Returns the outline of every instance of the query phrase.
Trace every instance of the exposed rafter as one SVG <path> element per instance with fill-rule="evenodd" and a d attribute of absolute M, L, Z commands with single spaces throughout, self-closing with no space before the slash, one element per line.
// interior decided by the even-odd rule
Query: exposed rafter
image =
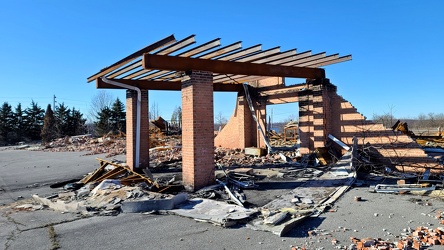
<path fill-rule="evenodd" d="M 130 84 L 135 84 L 146 89 L 153 89 L 172 88 L 169 86 L 178 86 L 183 79 L 181 71 L 196 70 L 204 70 L 213 72 L 213 83 L 223 89 L 231 89 L 227 87 L 235 84 L 254 81 L 270 77 L 325 78 L 324 70 L 317 68 L 332 64 L 351 60 L 351 55 L 343 56 L 336 54 L 328 55 L 324 52 L 311 55 L 311 51 L 297 53 L 295 48 L 281 53 L 279 47 L 263 50 L 260 44 L 249 47 L 243 49 L 240 41 L 221 47 L 221 39 L 217 38 L 201 44 L 196 45 L 196 35 L 191 35 L 178 41 L 171 35 L 136 52 L 103 69 L 97 73 L 87 78 L 88 83 L 96 79 L 100 88 L 108 87 L 113 88 L 97 79 L 104 76 L 114 80 L 128 80 Z M 149 62 L 145 62 L 144 58 L 149 59 Z M 152 88 L 146 86 L 152 84 Z M 162 83 L 166 85 L 158 85 Z"/>

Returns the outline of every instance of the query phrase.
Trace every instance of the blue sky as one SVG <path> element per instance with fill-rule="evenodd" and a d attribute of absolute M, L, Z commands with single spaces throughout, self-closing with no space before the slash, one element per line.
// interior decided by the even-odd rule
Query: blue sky
<path fill-rule="evenodd" d="M 359 111 L 370 119 L 375 114 L 381 114 L 392 111 L 396 117 L 415 117 L 421 113 L 443 113 L 443 78 L 441 74 L 444 70 L 444 1 L 380 0 L 362 1 L 146 1 L 12 1 L 0 0 L 0 103 L 7 102 L 15 107 L 19 101 L 27 108 L 33 99 L 43 108 L 52 103 L 52 98 L 55 94 L 58 101 L 87 113 L 92 99 L 97 92 L 94 83 L 87 83 L 86 78 L 103 68 L 140 49 L 171 34 L 178 40 L 195 33 L 198 45 L 220 37 L 223 46 L 241 40 L 244 48 L 261 43 L 264 49 L 281 46 L 281 51 L 297 48 L 299 52 L 310 50 L 314 53 L 325 52 L 329 54 L 352 55 L 354 60 L 325 67 L 327 76 L 338 88 L 338 93 L 351 102 Z M 180 92 L 168 92 L 150 91 L 150 102 L 156 102 L 163 117 L 169 119 L 174 108 L 181 104 Z M 214 112 L 228 118 L 233 113 L 235 94 L 216 94 Z M 297 113 L 297 105 L 273 105 L 274 121 L 284 120 Z M 110 93 L 124 101 L 124 90 L 115 90 Z M 288 83 L 301 83 L 303 79 L 288 79 Z"/>

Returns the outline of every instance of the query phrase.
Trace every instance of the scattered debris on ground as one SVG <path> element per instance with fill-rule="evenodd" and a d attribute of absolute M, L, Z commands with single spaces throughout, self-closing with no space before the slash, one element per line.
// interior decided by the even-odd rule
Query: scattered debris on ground
<path fill-rule="evenodd" d="M 356 185 L 365 185 L 366 180 L 380 183 L 370 187 L 371 191 L 378 193 L 415 194 L 427 195 L 442 198 L 443 178 L 439 172 L 401 172 L 380 162 L 372 149 L 373 145 L 349 146 L 330 135 L 330 140 L 326 147 L 317 149 L 312 153 L 301 157 L 297 149 L 292 147 L 297 143 L 297 124 L 287 124 L 284 134 L 269 132 L 271 142 L 280 147 L 288 147 L 284 150 L 276 150 L 269 154 L 253 153 L 255 149 L 248 150 L 216 148 L 214 152 L 214 159 L 217 183 L 192 193 L 185 193 L 181 182 L 182 150 L 180 133 L 168 135 L 161 119 L 157 119 L 157 125 L 150 128 L 150 168 L 145 170 L 143 174 L 133 172 L 123 163 L 99 159 L 100 167 L 79 181 L 63 184 L 63 190 L 58 195 L 47 197 L 34 196 L 35 204 L 23 204 L 15 209 L 30 210 L 41 209 L 47 206 L 53 209 L 68 212 L 79 212 L 91 215 L 115 215 L 121 212 L 163 212 L 185 216 L 227 227 L 242 223 L 255 230 L 269 231 L 281 236 L 307 219 L 315 217 L 330 209 L 338 198 L 349 189 L 356 179 L 361 179 Z M 90 154 L 106 152 L 110 156 L 124 152 L 125 144 L 124 136 L 109 136 L 101 138 L 93 138 L 89 135 L 57 139 L 44 149 L 53 152 L 90 150 Z M 406 230 L 413 235 L 394 243 L 378 239 L 366 238 L 362 239 L 352 238 L 353 247 L 337 249 L 408 249 L 406 246 L 416 249 L 418 244 L 433 244 L 438 244 L 435 236 L 441 235 L 441 229 L 422 229 L 418 230 Z M 285 185 L 285 190 L 269 200 L 251 197 L 270 187 Z M 395 185 L 382 184 L 383 180 L 388 177 L 399 179 Z M 311 237 L 324 233 L 313 230 L 307 234 Z M 405 126 L 396 126 L 399 131 L 409 131 Z M 431 235 L 426 239 L 418 238 L 416 231 L 422 236 Z M 355 197 L 355 201 L 361 201 L 361 197 Z M 340 245 L 332 241 L 336 248 Z M 404 244 L 404 248 L 399 248 L 400 244 Z"/>

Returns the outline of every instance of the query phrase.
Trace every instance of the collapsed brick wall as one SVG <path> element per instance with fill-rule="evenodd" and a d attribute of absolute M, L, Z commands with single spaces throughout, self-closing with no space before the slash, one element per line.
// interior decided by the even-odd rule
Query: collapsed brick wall
<path fill-rule="evenodd" d="M 336 91 L 329 91 L 329 96 L 330 118 L 329 123 L 331 124 L 330 133 L 348 145 L 352 145 L 352 140 L 355 135 L 358 139 L 359 148 L 368 152 L 370 156 L 376 158 L 370 160 L 378 160 L 382 164 L 395 166 L 399 171 L 419 172 L 423 172 L 426 167 L 441 171 L 443 167 L 439 167 L 435 160 L 427 156 L 421 146 L 408 136 L 384 127 L 382 124 L 368 120 L 361 114 L 357 110 L 352 104 L 336 93 Z"/>
<path fill-rule="evenodd" d="M 300 152 L 306 154 L 319 147 L 324 147 L 328 141 L 329 133 L 349 145 L 353 144 L 352 140 L 355 135 L 358 139 L 358 143 L 361 149 L 379 163 L 395 167 L 403 171 L 423 172 L 425 167 L 442 171 L 435 160 L 427 156 L 420 146 L 410 137 L 387 128 L 380 124 L 366 119 L 353 105 L 338 94 L 336 86 L 330 83 L 328 79 L 307 80 L 310 90 L 298 93 L 299 107 L 299 124 L 301 145 Z M 247 102 L 242 95 L 238 95 L 235 111 L 226 126 L 215 138 L 215 147 L 242 148 L 253 146 L 264 147 L 262 138 L 258 132 L 256 124 L 252 118 Z M 283 80 L 276 78 L 256 83 L 257 87 L 283 84 Z M 266 123 L 265 116 L 265 104 L 261 102 L 256 113 L 261 120 L 262 124 Z M 257 104 L 257 100 L 252 101 Z"/>
<path fill-rule="evenodd" d="M 214 147 L 233 148 L 239 148 L 243 149 L 246 147 L 254 147 L 265 148 L 265 144 L 264 139 L 257 127 L 255 120 L 253 118 L 246 99 L 243 93 L 238 93 L 235 110 L 234 111 L 228 122 L 215 138 L 214 143 Z M 270 77 L 268 78 L 250 82 L 249 85 L 256 88 L 284 85 L 284 77 Z M 264 101 L 253 100 L 253 103 L 256 117 L 258 118 L 263 129 L 266 130 L 266 105 Z"/>
<path fill-rule="evenodd" d="M 236 106 L 234 111 L 228 122 L 224 127 L 217 135 L 214 140 L 214 147 L 231 148 L 239 148 L 243 149 L 246 147 L 266 147 L 262 136 L 257 128 L 257 124 L 253 118 L 245 96 L 241 94 L 238 94 L 237 99 Z M 255 107 L 256 115 L 260 121 L 262 128 L 265 129 L 265 122 L 266 112 L 265 105 L 263 102 L 260 106 L 256 104 Z"/>
<path fill-rule="evenodd" d="M 236 106 L 234 112 L 230 118 L 228 122 L 215 138 L 214 143 L 215 147 L 232 148 L 242 148 L 249 147 L 253 145 L 253 139 L 250 132 L 249 134 L 247 130 L 253 129 L 253 122 L 254 122 L 244 96 L 238 94 L 236 102 Z"/>

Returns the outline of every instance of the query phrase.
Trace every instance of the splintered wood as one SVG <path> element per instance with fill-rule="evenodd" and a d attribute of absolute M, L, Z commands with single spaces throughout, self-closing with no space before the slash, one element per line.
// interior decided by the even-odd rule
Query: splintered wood
<path fill-rule="evenodd" d="M 146 176 L 136 173 L 126 166 L 119 164 L 111 162 L 98 158 L 97 159 L 100 163 L 100 167 L 91 174 L 84 177 L 80 182 L 86 184 L 92 182 L 100 182 L 106 179 L 110 179 L 119 178 L 123 185 L 129 185 L 141 182 L 146 182 L 151 185 L 153 185 L 159 189 L 159 185 Z M 106 166 L 111 165 L 115 168 L 105 171 Z"/>

